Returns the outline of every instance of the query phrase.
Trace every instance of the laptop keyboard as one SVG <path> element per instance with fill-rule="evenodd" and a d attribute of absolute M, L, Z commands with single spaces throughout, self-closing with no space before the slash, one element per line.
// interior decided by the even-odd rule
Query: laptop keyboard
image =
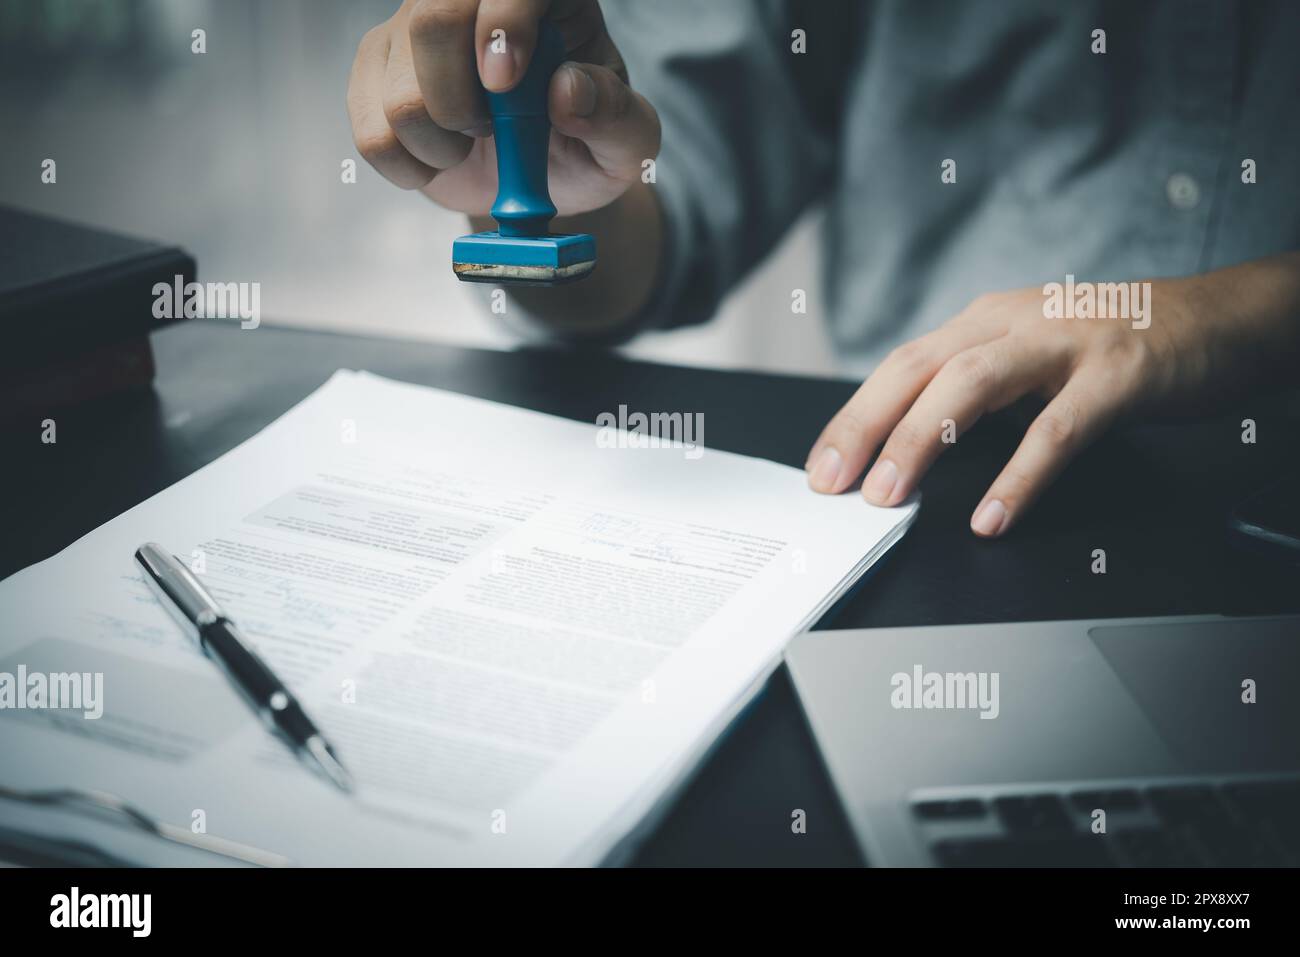
<path fill-rule="evenodd" d="M 912 812 L 936 865 L 944 867 L 1046 867 L 1055 866 L 1200 867 L 1300 866 L 1300 777 L 1279 779 L 1221 782 L 1185 782 L 1145 786 L 1086 787 L 1055 791 L 1001 792 L 993 795 L 964 792 L 912 797 Z M 1105 832 L 1094 833 L 1094 811 L 1105 811 Z"/>

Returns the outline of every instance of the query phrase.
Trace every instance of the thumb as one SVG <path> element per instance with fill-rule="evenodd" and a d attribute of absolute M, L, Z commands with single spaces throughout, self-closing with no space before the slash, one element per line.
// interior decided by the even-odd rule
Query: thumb
<path fill-rule="evenodd" d="M 578 139 L 586 145 L 594 160 L 609 175 L 625 181 L 640 176 L 643 161 L 658 156 L 661 133 L 659 118 L 653 106 L 609 68 L 589 63 L 565 62 L 553 75 L 549 90 L 549 110 L 552 126 L 562 134 Z"/>

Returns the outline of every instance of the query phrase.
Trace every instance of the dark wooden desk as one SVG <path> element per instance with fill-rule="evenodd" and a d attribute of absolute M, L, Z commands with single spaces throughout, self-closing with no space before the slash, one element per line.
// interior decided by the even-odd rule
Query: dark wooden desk
<path fill-rule="evenodd" d="M 155 391 L 56 413 L 58 443 L 43 446 L 39 420 L 4 425 L 5 518 L 0 577 L 47 557 L 93 528 L 219 456 L 282 414 L 340 367 L 361 369 L 586 421 L 618 406 L 705 412 L 708 445 L 800 466 L 820 427 L 849 395 L 855 383 L 659 366 L 581 350 L 496 352 L 263 327 L 247 331 L 196 320 L 155 336 L 159 373 Z M 1009 538 L 989 544 L 968 532 L 969 514 L 1018 439 L 1015 421 L 995 416 L 958 442 L 923 484 L 924 504 L 916 526 L 858 592 L 837 610 L 834 627 L 855 627 L 1195 613 L 1257 613 L 1300 610 L 1300 572 L 1233 550 L 1225 540 L 1225 518 L 1232 503 L 1279 476 L 1300 471 L 1300 402 L 1275 398 L 1225 403 L 1218 418 L 1200 423 L 1146 427 L 1109 438 L 1083 456 Z M 643 864 L 853 864 L 861 863 L 783 670 L 735 725 L 638 854 Z M 808 834 L 793 836 L 788 824 L 794 807 L 808 812 Z M 1257 420 L 1258 444 L 1241 443 L 1241 419 Z M 1089 572 L 1095 547 L 1107 550 L 1107 575 Z"/>

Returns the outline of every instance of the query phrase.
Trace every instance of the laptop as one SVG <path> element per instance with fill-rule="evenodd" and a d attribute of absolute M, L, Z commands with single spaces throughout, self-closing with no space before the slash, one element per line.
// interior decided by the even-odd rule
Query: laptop
<path fill-rule="evenodd" d="M 868 864 L 878 866 L 1300 866 L 1300 616 L 1245 618 L 1201 616 L 809 632 L 794 640 L 785 655 L 801 704 Z"/>

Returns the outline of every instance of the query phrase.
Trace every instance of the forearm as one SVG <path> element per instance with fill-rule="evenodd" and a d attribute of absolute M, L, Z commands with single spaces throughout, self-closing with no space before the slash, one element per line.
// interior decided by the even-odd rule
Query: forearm
<path fill-rule="evenodd" d="M 1192 313 L 1190 322 L 1178 324 L 1179 333 L 1168 344 L 1174 351 L 1178 398 L 1199 411 L 1213 406 L 1215 399 L 1236 392 L 1274 387 L 1297 382 L 1296 369 L 1300 361 L 1300 252 L 1289 252 L 1174 281 L 1184 307 Z M 1153 325 L 1160 322 L 1156 313 Z"/>
<path fill-rule="evenodd" d="M 618 199 L 603 208 L 575 216 L 557 218 L 550 229 L 559 233 L 589 232 L 597 238 L 597 268 L 584 279 L 565 285 L 537 288 L 519 284 L 506 287 L 510 295 L 549 332 L 563 338 L 576 339 L 619 336 L 641 312 L 650 299 L 659 271 L 664 229 L 663 214 L 650 186 L 640 182 L 627 189 Z M 496 229 L 494 221 L 483 217 L 470 217 L 475 230 Z"/>

